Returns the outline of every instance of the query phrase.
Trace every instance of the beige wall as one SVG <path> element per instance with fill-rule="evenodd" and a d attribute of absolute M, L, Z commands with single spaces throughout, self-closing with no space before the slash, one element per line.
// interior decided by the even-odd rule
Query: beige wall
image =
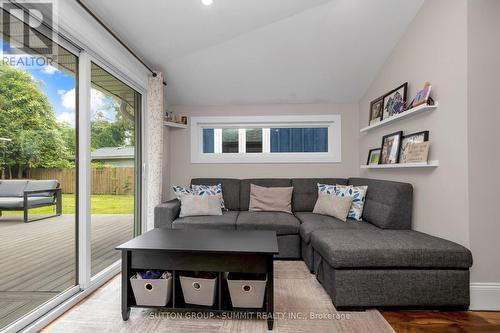
<path fill-rule="evenodd" d="M 281 105 L 271 105 L 221 106 L 173 106 L 172 110 L 176 113 L 191 116 L 225 116 L 280 115 L 307 115 L 342 114 L 342 163 L 292 164 L 190 164 L 190 129 L 169 129 L 168 138 L 170 153 L 169 164 L 165 172 L 170 177 L 170 184 L 187 184 L 192 177 L 223 177 L 244 178 L 267 177 L 342 177 L 357 176 L 359 168 L 357 144 L 358 108 L 357 104 L 349 105 L 305 104 Z M 164 185 L 164 198 L 169 198 L 171 194 L 168 188 Z"/>
<path fill-rule="evenodd" d="M 500 243 L 498 239 L 500 232 L 500 224 L 498 216 L 498 191 L 500 187 L 500 178 L 499 174 L 500 166 L 500 132 L 498 128 L 500 121 L 500 112 L 498 104 L 498 98 L 500 94 L 500 46 L 499 42 L 500 34 L 500 0 L 475 0 L 469 1 L 468 20 L 469 47 L 468 58 L 469 88 L 468 113 L 469 148 L 469 165 L 470 245 L 473 252 L 475 261 L 472 276 L 473 282 L 500 282 L 500 268 L 498 256 L 500 252 Z"/>
<path fill-rule="evenodd" d="M 474 258 L 471 282 L 499 283 L 500 269 L 498 263 L 500 224 L 497 217 L 497 192 L 500 187 L 498 172 L 500 168 L 500 132 L 496 128 L 500 122 L 500 114 L 497 101 L 500 91 L 500 47 L 498 41 L 500 34 L 500 0 L 427 0 L 381 69 L 358 105 L 259 105 L 237 106 L 183 106 L 171 107 L 175 112 L 193 116 L 328 114 L 342 114 L 342 164 L 190 164 L 190 130 L 173 129 L 165 130 L 165 150 L 169 157 L 163 173 L 168 184 L 185 184 L 193 177 L 284 177 L 359 176 L 407 182 L 414 184 L 414 229 L 457 242 L 471 248 Z M 424 130 L 430 130 L 431 150 L 429 158 L 439 160 L 440 166 L 434 169 L 410 169 L 360 170 L 358 165 L 366 163 L 368 150 L 380 146 L 382 136 L 400 130 L 407 134 Z M 437 110 L 411 118 L 365 133 L 359 133 L 359 129 L 367 125 L 369 105 L 371 101 L 405 81 L 409 81 L 409 100 L 429 80 L 432 84 L 432 95 L 439 103 Z M 163 193 L 165 198 L 171 197 L 166 184 Z"/>
<path fill-rule="evenodd" d="M 431 113 L 424 114 L 364 133 L 359 133 L 359 162 L 365 164 L 369 148 L 381 147 L 381 136 L 401 130 L 406 134 L 426 130 L 430 131 L 431 150 L 430 159 L 439 159 L 440 167 L 433 169 L 404 169 L 362 170 L 361 176 L 366 177 L 408 182 L 414 185 L 414 199 L 413 228 L 469 246 L 467 182 L 468 173 L 467 160 L 467 32 L 466 23 L 467 9 L 465 0 L 434 0 L 426 1 L 360 102 L 358 129 L 367 126 L 370 100 L 371 101 L 404 82 L 409 81 L 409 100 L 422 87 L 425 81 L 430 81 L 432 85 L 432 94 L 439 103 L 439 107 Z"/>

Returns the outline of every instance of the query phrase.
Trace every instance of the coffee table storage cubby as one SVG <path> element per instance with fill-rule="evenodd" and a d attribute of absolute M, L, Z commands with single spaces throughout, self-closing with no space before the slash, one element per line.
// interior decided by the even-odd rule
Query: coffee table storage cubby
<path fill-rule="evenodd" d="M 128 320 L 131 307 L 156 308 L 168 311 L 205 311 L 218 313 L 230 311 L 261 314 L 260 318 L 266 318 L 270 331 L 273 327 L 274 294 L 273 273 L 273 256 L 278 253 L 277 237 L 275 231 L 195 230 L 154 229 L 117 247 L 122 253 L 122 320 Z M 136 303 L 130 282 L 130 279 L 137 271 L 151 270 L 168 271 L 172 274 L 172 296 L 166 306 L 143 306 Z M 265 293 L 262 308 L 237 308 L 232 305 L 225 272 L 266 274 Z M 216 277 L 215 292 L 213 305 L 200 305 L 186 303 L 180 280 L 180 276 L 191 276 L 194 271 L 201 272 L 211 272 Z M 197 282 L 191 280 L 191 285 Z"/>

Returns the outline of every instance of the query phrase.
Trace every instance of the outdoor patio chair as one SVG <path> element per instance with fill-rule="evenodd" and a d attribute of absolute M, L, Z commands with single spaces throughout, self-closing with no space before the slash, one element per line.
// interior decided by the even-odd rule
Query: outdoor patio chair
<path fill-rule="evenodd" d="M 0 217 L 3 211 L 24 211 L 23 222 L 29 222 L 39 220 L 61 215 L 62 211 L 62 197 L 60 185 L 57 180 L 0 180 Z M 30 221 L 28 213 L 30 208 L 34 208 L 48 206 L 56 205 L 56 214 L 36 219 Z"/>

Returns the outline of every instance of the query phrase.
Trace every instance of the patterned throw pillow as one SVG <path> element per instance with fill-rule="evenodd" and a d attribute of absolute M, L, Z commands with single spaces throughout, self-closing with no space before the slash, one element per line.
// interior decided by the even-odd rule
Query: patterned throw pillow
<path fill-rule="evenodd" d="M 190 194 L 193 192 L 188 188 L 182 186 L 176 185 L 177 186 L 172 186 L 172 190 L 175 196 L 178 200 L 181 200 L 181 198 L 183 195 Z"/>
<path fill-rule="evenodd" d="M 361 186 L 353 187 L 355 186 L 337 185 L 318 184 L 318 192 L 327 194 L 332 195 L 343 196 L 347 196 L 352 197 L 352 204 L 347 217 L 360 221 L 362 220 L 362 215 L 365 199 L 366 193 L 368 186 Z"/>
<path fill-rule="evenodd" d="M 339 192 L 338 187 L 342 185 L 333 185 L 323 184 L 317 183 L 318 188 L 318 192 L 321 193 L 329 195 L 335 195 Z"/>
<path fill-rule="evenodd" d="M 211 195 L 220 196 L 220 201 L 221 209 L 226 210 L 225 205 L 223 197 L 222 189 L 222 185 L 220 184 L 216 184 L 218 185 L 192 185 L 191 189 L 194 194 L 201 196 L 207 195 Z"/>

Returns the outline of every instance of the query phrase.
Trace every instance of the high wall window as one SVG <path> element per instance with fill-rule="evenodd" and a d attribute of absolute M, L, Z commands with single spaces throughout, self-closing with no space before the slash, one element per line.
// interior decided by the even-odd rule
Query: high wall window
<path fill-rule="evenodd" d="M 191 118 L 192 128 L 191 136 L 192 144 L 192 163 L 290 163 L 313 162 L 341 162 L 341 124 L 339 115 L 323 116 L 241 117 L 195 117 Z"/>

